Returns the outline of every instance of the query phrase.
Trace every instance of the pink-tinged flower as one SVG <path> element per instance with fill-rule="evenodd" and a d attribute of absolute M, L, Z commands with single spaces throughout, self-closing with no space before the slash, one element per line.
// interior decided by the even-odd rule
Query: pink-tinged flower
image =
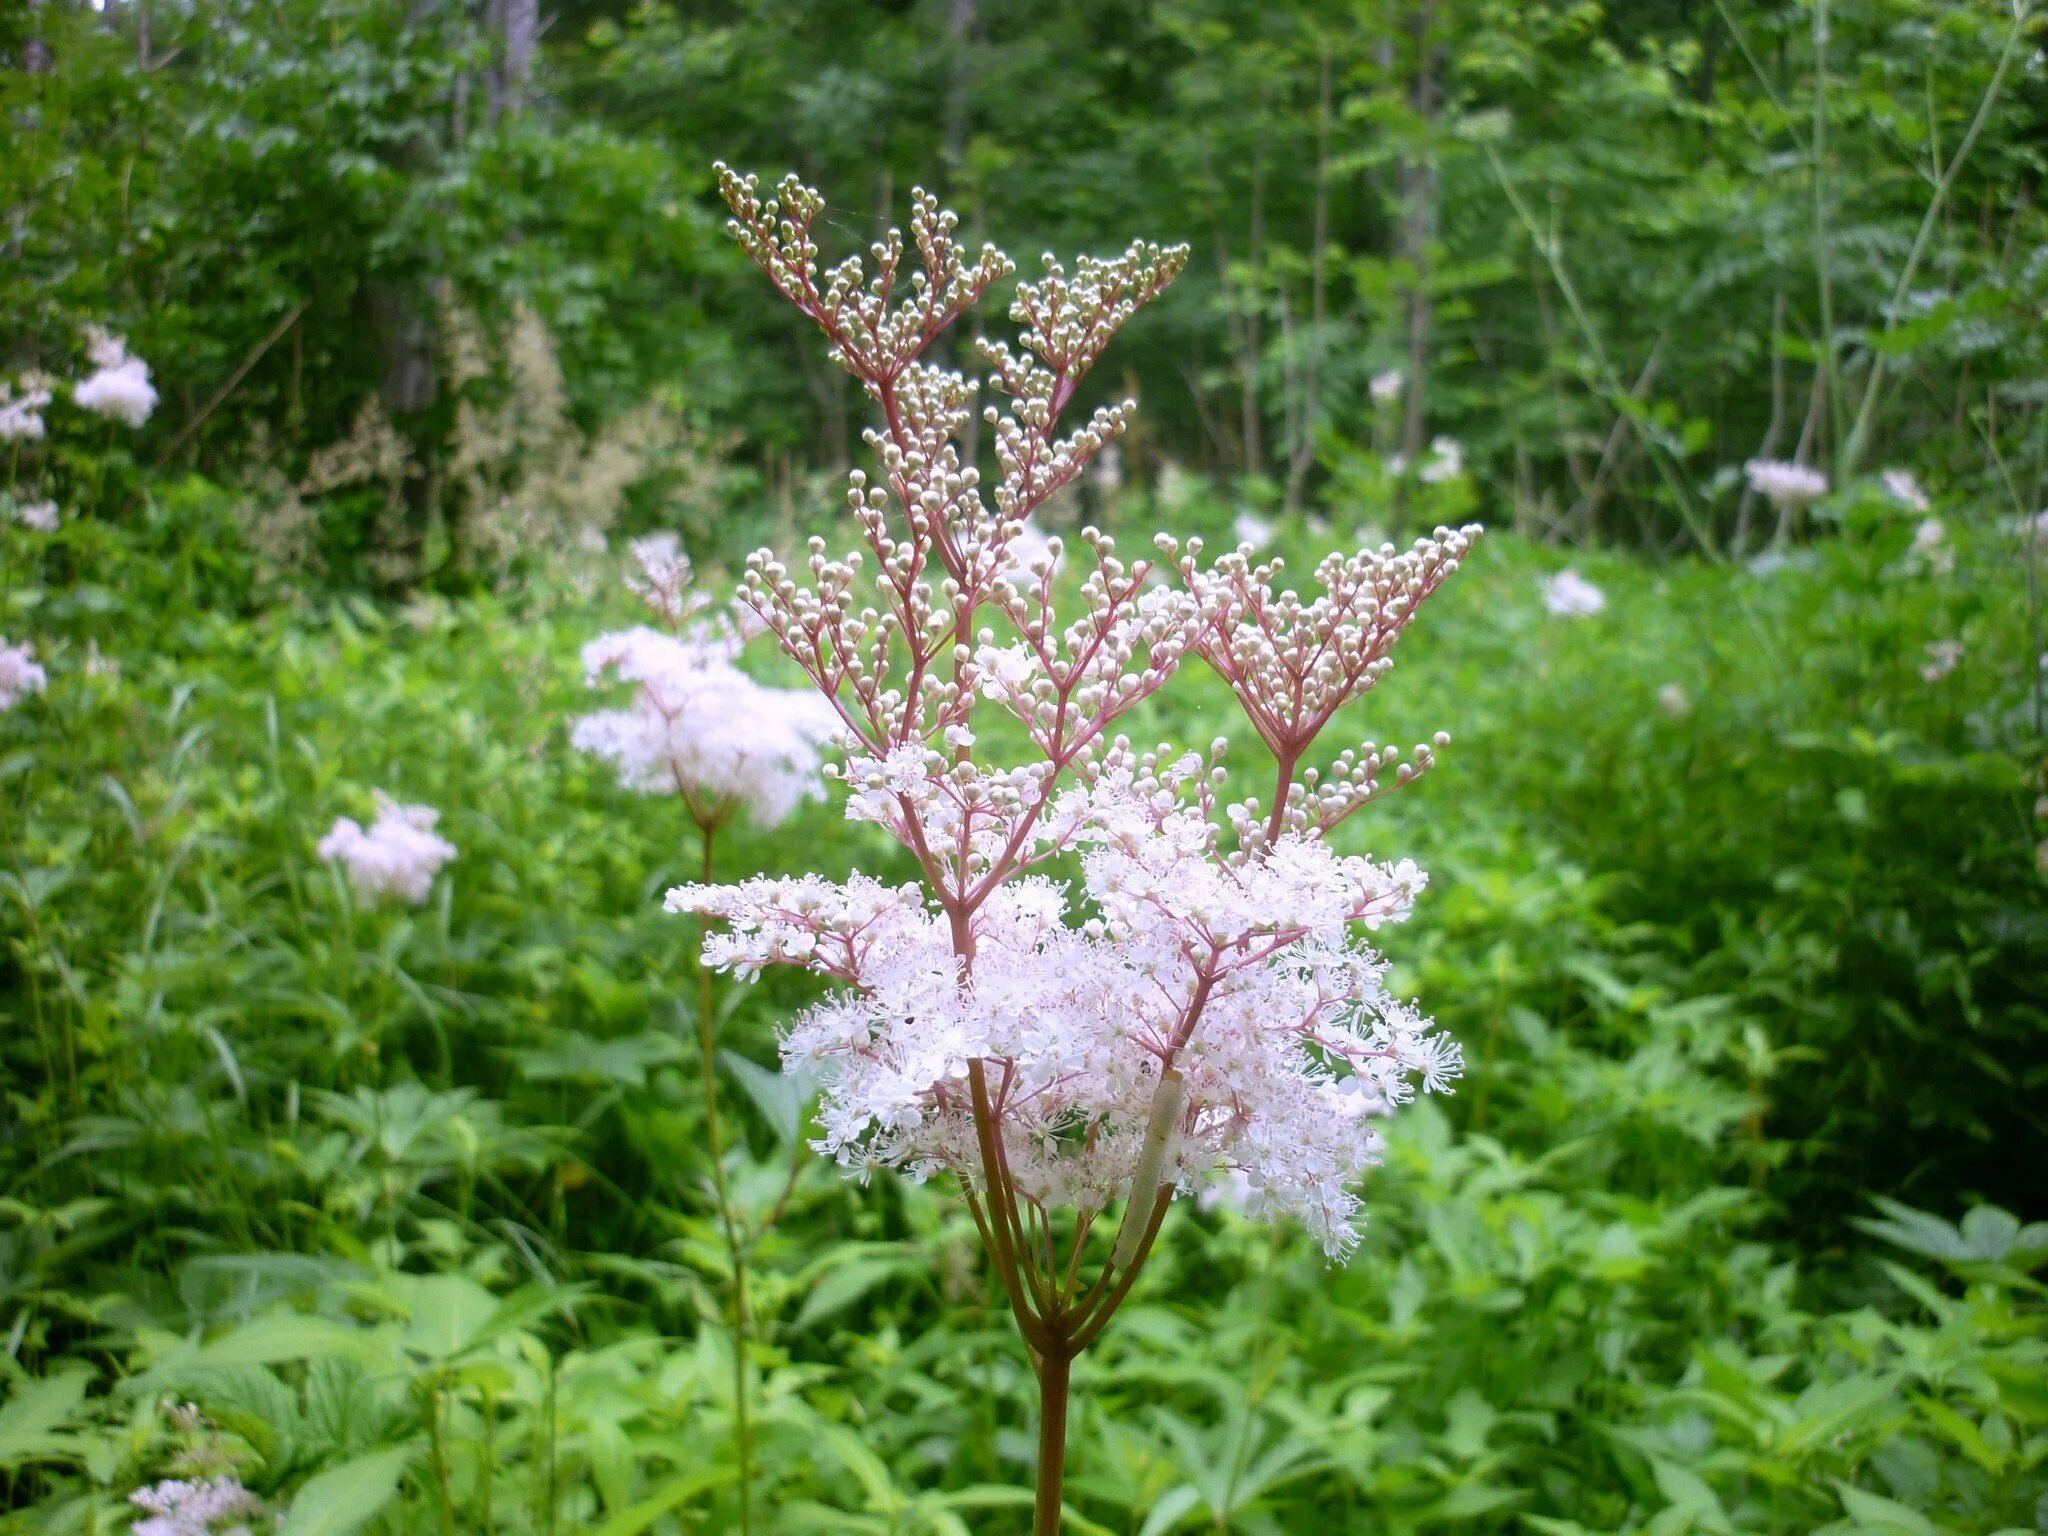
<path fill-rule="evenodd" d="M 456 847 L 433 832 L 439 813 L 429 807 L 400 805 L 380 791 L 375 796 L 377 815 L 367 830 L 351 818 L 338 818 L 316 849 L 320 859 L 340 862 L 358 894 L 370 902 L 392 897 L 415 906 L 425 901 L 438 870 L 457 855 Z"/>
<path fill-rule="evenodd" d="M 974 390 L 921 355 L 1010 265 L 997 251 L 968 260 L 932 199 L 915 194 L 913 240 L 877 244 L 873 279 L 858 258 L 820 273 L 809 234 L 823 203 L 792 177 L 764 202 L 755 182 L 720 169 L 739 242 L 881 408 L 877 478 L 854 472 L 846 501 L 865 548 L 838 556 L 815 538 L 796 571 L 765 549 L 750 559 L 745 596 L 842 722 L 848 818 L 875 823 L 906 848 L 921 877 L 905 885 L 805 876 L 671 890 L 668 909 L 723 921 L 704 946 L 706 962 L 748 976 L 771 964 L 800 965 L 841 985 L 788 1029 L 784 1062 L 827 1069 L 817 1146 L 852 1169 L 958 1176 L 1007 1282 L 1038 1284 L 1038 1259 L 1012 1245 L 1009 1223 L 1067 1206 L 1086 1219 L 1121 1197 L 1131 1214 L 1111 1256 L 1112 1272 L 1134 1272 L 1149 1247 L 1148 1222 L 1175 1192 L 1241 1173 L 1256 1215 L 1301 1217 L 1334 1254 L 1355 1240 L 1358 1176 L 1381 1156 L 1376 1117 L 1458 1076 L 1459 1050 L 1385 987 L 1385 964 L 1362 936 L 1406 917 L 1425 879 L 1413 865 L 1336 853 L 1327 838 L 1356 809 L 1433 765 L 1434 750 L 1364 746 L 1312 765 L 1315 738 L 1386 673 L 1398 635 L 1461 561 L 1478 529 L 1442 530 L 1409 549 L 1326 556 L 1307 596 L 1244 546 L 1205 563 L 1200 541 L 1156 540 L 1162 560 L 1123 560 L 1113 539 L 1087 528 L 1068 551 L 1080 580 L 1072 603 L 1056 602 L 1049 563 L 1015 555 L 1035 513 L 1127 427 L 1128 401 L 1063 432 L 1060 415 L 1118 328 L 1182 269 L 1187 251 L 1139 245 L 1019 284 L 1012 310 L 1022 344 L 984 343 L 998 474 L 988 496 L 956 446 Z M 1195 656 L 1221 677 L 1274 761 L 1270 796 L 1226 800 L 1221 741 L 1206 752 L 1140 751 L 1115 729 Z M 1020 1289 L 1011 1300 L 1028 1337 L 1054 1326 L 1085 1342 L 1078 1318 L 1051 1319 Z M 990 763 L 976 752 L 1022 734 L 1022 760 Z M 1012 718 L 1009 730 L 985 733 L 977 716 L 993 707 Z M 1046 873 L 1062 857 L 1079 863 L 1071 885 Z M 1240 523 L 1241 546 L 1257 545 L 1271 530 Z M 922 280 L 901 281 L 913 250 Z"/>
<path fill-rule="evenodd" d="M 148 365 L 128 352 L 124 342 L 98 327 L 89 327 L 89 353 L 96 371 L 73 387 L 73 401 L 81 408 L 122 422 L 132 428 L 141 427 L 152 414 L 159 396 L 149 381 Z"/>
<path fill-rule="evenodd" d="M 1827 477 L 1819 471 L 1800 464 L 1759 458 L 1748 461 L 1743 468 L 1751 488 L 1763 496 L 1777 509 L 1784 512 L 1796 512 L 1825 495 L 1829 487 Z"/>
<path fill-rule="evenodd" d="M 262 1514 L 262 1502 L 232 1476 L 210 1479 L 164 1481 L 131 1493 L 128 1500 L 147 1515 L 129 1527 L 130 1536 L 251 1536 L 250 1520 Z"/>
<path fill-rule="evenodd" d="M 1895 502 L 1912 511 L 1925 513 L 1932 503 L 1912 472 L 1902 469 L 1886 469 L 1881 476 L 1881 482 L 1885 491 Z"/>
<path fill-rule="evenodd" d="M 46 669 L 34 660 L 35 648 L 30 641 L 11 646 L 0 638 L 0 711 L 12 710 L 27 696 L 44 692 L 47 685 Z"/>
<path fill-rule="evenodd" d="M 636 690 L 627 708 L 590 713 L 572 723 L 571 744 L 612 764 L 627 787 L 646 793 L 679 795 L 699 827 L 715 828 L 745 806 L 766 826 L 781 822 L 801 799 L 820 797 L 821 752 L 840 729 L 836 711 L 813 691 L 778 689 L 759 684 L 735 665 L 746 641 L 767 628 L 751 606 L 735 603 L 733 616 L 709 614 L 710 598 L 692 588 L 693 570 L 675 534 L 656 534 L 632 541 L 628 548 L 639 569 L 627 584 L 670 630 L 641 626 L 600 636 L 583 649 L 585 679 L 594 687 L 631 683 Z"/>
<path fill-rule="evenodd" d="M 736 634 L 679 638 L 644 627 L 599 636 L 583 650 L 585 674 L 592 687 L 624 682 L 636 688 L 629 707 L 583 715 L 572 725 L 571 744 L 613 765 L 626 787 L 645 793 L 682 795 L 699 825 L 718 825 L 745 805 L 764 826 L 779 824 L 802 799 L 819 797 L 821 750 L 838 731 L 838 717 L 815 693 L 762 686 L 733 665 L 742 644 Z"/>
<path fill-rule="evenodd" d="M 1557 573 L 1544 582 L 1543 594 L 1546 611 L 1556 617 L 1584 618 L 1596 615 L 1604 610 L 1607 601 L 1602 590 L 1572 570 L 1568 569 Z"/>

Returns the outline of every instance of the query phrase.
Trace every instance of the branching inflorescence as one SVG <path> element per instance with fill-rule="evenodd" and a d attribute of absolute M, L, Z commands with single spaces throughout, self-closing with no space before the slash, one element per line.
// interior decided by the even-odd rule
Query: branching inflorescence
<path fill-rule="evenodd" d="M 1112 337 L 1183 268 L 1187 250 L 1136 243 L 1115 259 L 1056 263 L 1016 288 L 1017 347 L 984 342 L 997 477 L 990 497 L 958 447 L 975 391 L 963 376 L 922 361 L 934 341 L 1013 267 L 991 247 L 969 258 L 933 198 L 915 194 L 910 250 L 898 233 L 821 274 L 813 233 L 823 202 L 792 176 L 773 193 L 720 166 L 733 234 L 776 288 L 815 324 L 879 409 L 876 479 L 854 471 L 846 500 L 867 548 L 836 556 L 814 538 L 801 574 L 764 549 L 751 558 L 743 596 L 838 713 L 850 818 L 877 823 L 912 853 L 924 878 L 903 886 L 806 876 L 672 890 L 669 909 L 723 920 L 705 958 L 740 974 L 793 963 L 845 984 L 788 1029 L 784 1058 L 826 1069 L 819 1147 L 852 1168 L 957 1175 L 1041 1374 L 1048 1422 L 1063 1414 L 1067 1362 L 1101 1330 L 1143 1264 L 1174 1192 L 1234 1172 L 1250 1188 L 1253 1214 L 1300 1216 L 1335 1256 L 1355 1241 L 1358 1175 L 1381 1156 L 1374 1117 L 1458 1075 L 1459 1050 L 1384 988 L 1385 962 L 1353 935 L 1405 917 L 1425 877 L 1412 865 L 1337 854 L 1327 837 L 1354 810 L 1431 766 L 1434 752 L 1362 745 L 1321 770 L 1308 762 L 1316 737 L 1386 673 L 1396 639 L 1469 550 L 1476 527 L 1321 562 L 1313 599 L 1277 586 L 1281 562 L 1254 563 L 1245 546 L 1205 564 L 1201 541 L 1157 540 L 1159 559 L 1123 560 L 1112 538 L 1087 529 L 1076 610 L 1055 612 L 1056 538 L 1027 558 L 1030 516 L 1127 427 L 1133 403 L 1104 407 L 1063 435 L 1062 417 Z M 1195 655 L 1227 682 L 1278 768 L 1270 799 L 1224 800 L 1223 741 L 1203 753 L 1139 749 L 1115 728 Z M 978 757 L 979 723 L 993 709 L 1031 744 L 1028 761 L 1000 767 Z M 1083 1273 L 1091 1225 L 1119 1197 L 1127 1211 L 1098 1273 Z M 1049 874 L 1059 858 L 1079 862 L 1079 891 Z M 1072 1211 L 1063 1258 L 1054 1218 Z"/>

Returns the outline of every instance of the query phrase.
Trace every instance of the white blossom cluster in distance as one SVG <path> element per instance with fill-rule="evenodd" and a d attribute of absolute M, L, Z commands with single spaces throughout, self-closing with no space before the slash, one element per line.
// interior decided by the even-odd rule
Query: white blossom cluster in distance
<path fill-rule="evenodd" d="M 1750 487 L 1782 512 L 1796 512 L 1827 494 L 1830 485 L 1826 475 L 1820 471 L 1798 463 L 1763 459 L 1748 460 L 1743 468 Z"/>
<path fill-rule="evenodd" d="M 375 795 L 376 815 L 367 829 L 351 818 L 338 818 L 316 849 L 321 859 L 340 862 L 358 894 L 370 902 L 393 898 L 415 906 L 425 901 L 438 870 L 457 855 L 457 848 L 432 830 L 438 822 L 438 812 L 425 806 L 399 804 L 380 791 Z"/>
<path fill-rule="evenodd" d="M 1575 571 L 1567 569 L 1557 573 L 1545 581 L 1543 590 L 1546 612 L 1555 617 L 1582 618 L 1599 614 L 1606 607 L 1606 597 L 1601 589 Z"/>
<path fill-rule="evenodd" d="M 41 413 L 51 402 L 53 397 L 51 389 L 37 382 L 22 380 L 17 394 L 17 386 L 0 378 L 0 442 L 22 442 L 42 439 L 46 433 L 46 425 Z"/>
<path fill-rule="evenodd" d="M 99 327 L 89 327 L 89 356 L 96 370 L 73 387 L 73 401 L 81 408 L 137 428 L 145 423 L 154 410 L 159 395 L 149 380 L 149 369 L 143 361 L 128 352 L 125 342 Z"/>
<path fill-rule="evenodd" d="M 43 693 L 47 686 L 47 673 L 45 668 L 35 660 L 35 647 L 31 641 L 10 645 L 0 638 L 0 712 L 11 710 L 29 695 Z"/>
<path fill-rule="evenodd" d="M 876 478 L 854 472 L 846 500 L 865 547 L 837 556 L 814 538 L 796 571 L 765 549 L 751 559 L 743 595 L 838 716 L 850 818 L 874 822 L 910 850 L 922 877 L 902 886 L 808 874 L 671 890 L 668 909 L 721 920 L 704 945 L 707 962 L 742 975 L 790 963 L 842 984 L 787 1030 L 785 1064 L 824 1069 L 820 1148 L 856 1171 L 947 1172 L 985 1188 L 969 1079 L 980 1062 L 1010 1180 L 1020 1200 L 1092 1210 L 1131 1195 L 1155 1112 L 1170 1124 L 1162 1178 L 1184 1192 L 1223 1179 L 1243 1186 L 1253 1215 L 1300 1217 L 1335 1256 L 1356 1241 L 1359 1176 L 1383 1155 L 1375 1119 L 1459 1075 L 1460 1050 L 1385 987 L 1385 963 L 1362 935 L 1407 916 L 1425 877 L 1412 865 L 1337 853 L 1328 838 L 1355 810 L 1429 768 L 1444 737 L 1408 752 L 1367 742 L 1322 761 L 1315 739 L 1386 673 L 1398 637 L 1472 547 L 1476 526 L 1321 561 L 1311 596 L 1283 583 L 1284 567 L 1243 545 L 1210 561 L 1199 540 L 1156 539 L 1157 557 L 1128 561 L 1095 529 L 1015 555 L 1032 514 L 1126 428 L 1129 401 L 1064 432 L 1059 419 L 1112 335 L 1182 269 L 1187 251 L 1136 244 L 1114 259 L 1055 263 L 1016 290 L 1017 345 L 983 344 L 999 478 L 987 491 L 955 447 L 974 389 L 921 355 L 1011 264 L 998 251 L 962 252 L 954 217 L 917 192 L 911 230 L 821 274 L 812 234 L 823 200 L 791 177 L 772 193 L 720 166 L 734 234 L 779 291 L 816 324 L 878 409 Z M 1115 727 L 1193 657 L 1223 677 L 1270 756 L 1271 792 L 1229 799 L 1221 739 L 1202 752 L 1138 749 Z M 979 758 L 981 714 L 993 708 L 1030 742 L 1028 759 L 1005 766 Z"/>
<path fill-rule="evenodd" d="M 779 824 L 803 798 L 820 796 L 821 751 L 839 732 L 838 715 L 815 691 L 773 688 L 757 682 L 736 665 L 749 629 L 761 630 L 749 608 L 742 620 L 708 615 L 709 600 L 693 589 L 690 564 L 673 535 L 655 535 L 628 546 L 639 571 L 627 583 L 668 629 L 643 625 L 602 635 L 583 648 L 585 678 L 594 688 L 629 683 L 635 691 L 627 707 L 584 714 L 571 725 L 571 745 L 613 765 L 625 786 L 644 793 L 681 795 L 699 826 L 718 826 L 743 806 L 763 825 Z"/>

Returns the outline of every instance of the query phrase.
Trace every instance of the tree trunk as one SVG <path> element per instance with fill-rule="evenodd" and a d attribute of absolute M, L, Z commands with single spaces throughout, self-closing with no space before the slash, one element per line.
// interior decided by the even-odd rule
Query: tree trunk
<path fill-rule="evenodd" d="M 1307 357 L 1303 372 L 1296 437 L 1289 466 L 1285 503 L 1290 512 L 1299 506 L 1308 470 L 1313 465 L 1316 423 L 1319 410 L 1320 375 L 1327 317 L 1327 268 L 1329 208 L 1329 167 L 1332 106 L 1332 58 L 1326 42 L 1320 56 L 1317 127 L 1317 148 L 1311 254 L 1311 310 Z"/>
<path fill-rule="evenodd" d="M 538 0 L 487 0 L 486 22 L 492 34 L 493 61 L 486 71 L 486 90 L 491 119 L 494 123 L 506 117 L 517 115 L 524 106 L 539 34 Z"/>
<path fill-rule="evenodd" d="M 1407 317 L 1408 362 L 1402 449 L 1410 466 L 1419 465 L 1427 434 L 1427 389 L 1434 316 L 1433 296 L 1430 290 L 1430 253 L 1437 234 L 1439 187 L 1431 139 L 1438 111 L 1441 53 L 1432 40 L 1436 10 L 1435 0 L 1420 0 L 1410 18 L 1413 58 L 1408 102 L 1420 125 L 1420 138 L 1403 161 L 1399 182 L 1403 206 L 1400 254 L 1413 270 Z"/>

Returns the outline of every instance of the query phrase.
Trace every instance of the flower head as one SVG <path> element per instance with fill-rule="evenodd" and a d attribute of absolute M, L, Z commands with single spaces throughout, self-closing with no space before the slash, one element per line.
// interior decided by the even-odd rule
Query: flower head
<path fill-rule="evenodd" d="M 1912 511 L 1925 513 L 1930 507 L 1930 500 L 1914 475 L 1908 470 L 1894 468 L 1882 471 L 1881 482 L 1886 493 L 1900 505 Z"/>
<path fill-rule="evenodd" d="M 657 534 L 633 541 L 628 548 L 639 569 L 627 584 L 673 632 L 640 626 L 599 636 L 582 651 L 586 681 L 595 688 L 623 682 L 637 689 L 628 707 L 583 715 L 571 727 L 571 744 L 612 764 L 627 787 L 646 793 L 681 795 L 699 826 L 715 826 L 746 805 L 764 825 L 778 824 L 802 798 L 818 796 L 821 753 L 840 727 L 832 705 L 813 692 L 771 688 L 755 682 L 735 664 L 749 634 L 762 629 L 751 609 L 739 606 L 736 617 L 709 616 L 710 598 L 692 587 L 693 571 L 674 534 Z"/>
<path fill-rule="evenodd" d="M 1255 550 L 1261 549 L 1271 543 L 1275 530 L 1271 522 L 1248 511 L 1241 511 L 1234 517 L 1232 533 L 1240 544 Z"/>
<path fill-rule="evenodd" d="M 1553 616 L 1577 618 L 1592 617 L 1605 609 L 1606 599 L 1602 590 L 1572 570 L 1568 569 L 1557 573 L 1544 582 L 1543 594 L 1546 611 Z"/>
<path fill-rule="evenodd" d="M 1404 372 L 1396 367 L 1373 375 L 1368 384 L 1370 396 L 1375 403 L 1384 405 L 1400 397 L 1406 382 Z"/>
<path fill-rule="evenodd" d="M 29 642 L 11 646 L 0 638 L 0 711 L 12 710 L 26 695 L 42 693 L 48 684 L 45 668 L 34 660 L 35 646 Z"/>
<path fill-rule="evenodd" d="M 895 236 L 821 274 L 811 235 L 823 201 L 792 177 L 764 201 L 754 180 L 720 169 L 735 236 L 769 280 L 826 334 L 833 356 L 886 410 L 868 437 L 884 472 L 852 474 L 846 502 L 864 547 L 835 556 L 815 537 L 796 571 L 767 549 L 750 560 L 745 597 L 842 721 L 848 818 L 875 823 L 904 846 L 922 878 L 905 885 L 813 875 L 671 890 L 668 909 L 720 920 L 704 958 L 744 976 L 776 963 L 801 966 L 842 985 L 790 1026 L 785 1063 L 826 1069 L 818 1146 L 851 1169 L 959 1176 L 1000 1255 L 1005 1212 L 1067 1205 L 1086 1216 L 1128 1199 L 1112 1266 L 1143 1263 L 1145 1214 L 1230 1169 L 1242 1174 L 1257 1215 L 1299 1215 L 1335 1254 L 1355 1238 L 1358 1176 L 1381 1155 L 1375 1117 L 1458 1076 L 1459 1050 L 1385 988 L 1385 965 L 1362 936 L 1405 917 L 1425 879 L 1412 864 L 1337 854 L 1328 835 L 1359 807 L 1431 767 L 1434 751 L 1365 745 L 1312 765 L 1314 739 L 1386 674 L 1397 639 L 1470 548 L 1476 527 L 1322 560 L 1306 597 L 1254 553 L 1273 530 L 1245 514 L 1235 548 L 1208 563 L 1199 540 L 1156 539 L 1160 560 L 1125 560 L 1112 537 L 1085 528 L 1071 551 L 1079 591 L 1056 598 L 1051 560 L 1024 553 L 1033 515 L 1126 429 L 1128 401 L 1063 429 L 1060 415 L 1114 333 L 1181 270 L 1187 251 L 1140 244 L 1020 283 L 1011 311 L 1022 345 L 984 344 L 998 477 L 987 491 L 955 446 L 973 392 L 964 378 L 921 361 L 925 348 L 1010 267 L 998 251 L 965 256 L 951 215 L 917 192 L 911 242 Z M 1225 800 L 1224 748 L 1141 751 L 1114 728 L 1194 656 L 1220 675 L 1274 761 L 1272 794 Z M 1029 749 L 1008 764 L 977 755 L 1020 732 Z M 1011 718 L 1009 733 L 983 732 L 977 715 L 993 707 Z M 1071 884 L 1046 873 L 1063 855 L 1080 867 Z M 914 250 L 921 276 L 905 290 L 900 271 Z"/>
<path fill-rule="evenodd" d="M 60 509 L 55 501 L 46 499 L 20 505 L 16 510 L 16 518 L 23 527 L 35 532 L 47 533 L 56 531 L 60 525 L 61 518 Z"/>
<path fill-rule="evenodd" d="M 316 849 L 320 858 L 341 862 L 358 894 L 371 901 L 392 897 L 415 906 L 425 901 L 437 871 L 458 853 L 454 846 L 433 832 L 439 813 L 429 807 L 400 805 L 379 791 L 375 797 L 377 815 L 367 830 L 351 818 L 338 818 Z"/>
<path fill-rule="evenodd" d="M 128 1500 L 147 1515 L 129 1527 L 130 1536 L 250 1536 L 250 1519 L 262 1513 L 262 1503 L 232 1475 L 198 1480 L 167 1480 L 131 1493 Z"/>
<path fill-rule="evenodd" d="M 128 352 L 124 342 L 98 327 L 88 329 L 90 356 L 96 371 L 72 388 L 74 402 L 81 408 L 122 422 L 131 427 L 141 427 L 153 412 L 159 396 L 149 381 L 148 365 Z"/>
<path fill-rule="evenodd" d="M 0 380 L 0 443 L 42 439 L 47 428 L 40 412 L 53 400 L 51 390 L 23 379 L 20 394 L 16 395 L 13 387 L 7 380 Z"/>
<path fill-rule="evenodd" d="M 1947 640 L 1929 643 L 1925 648 L 1926 662 L 1919 668 L 1920 674 L 1925 682 L 1932 684 L 1943 680 L 1956 670 L 1965 653 L 1965 646 L 1959 641 Z"/>
<path fill-rule="evenodd" d="M 1800 464 L 1759 458 L 1748 461 L 1743 468 L 1751 488 L 1765 497 L 1780 512 L 1796 512 L 1825 495 L 1829 487 L 1827 477 L 1819 471 Z"/>

